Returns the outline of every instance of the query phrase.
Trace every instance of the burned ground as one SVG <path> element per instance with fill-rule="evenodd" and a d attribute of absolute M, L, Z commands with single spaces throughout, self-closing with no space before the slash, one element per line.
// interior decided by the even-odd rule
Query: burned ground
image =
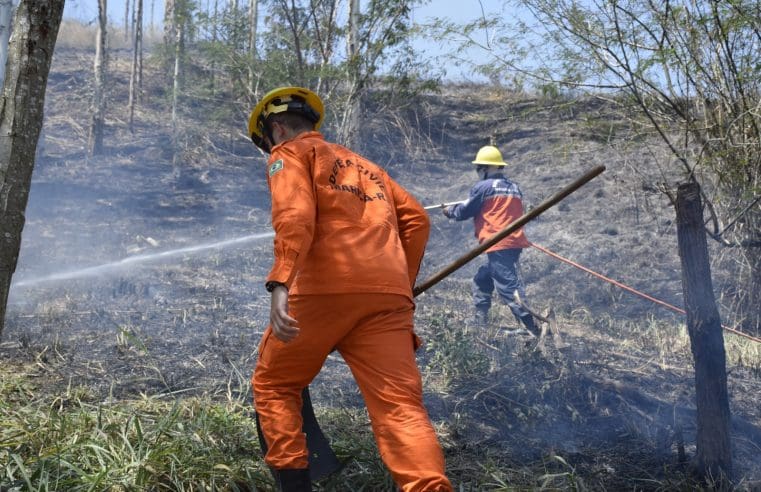
<path fill-rule="evenodd" d="M 132 134 L 123 117 L 125 75 L 117 61 L 105 156 L 89 158 L 85 155 L 90 54 L 66 50 L 55 55 L 48 93 L 44 141 L 34 173 L 20 260 L 14 280 L 0 354 L 6 368 L 35 362 L 39 391 L 55 394 L 76 385 L 95 402 L 159 395 L 166 397 L 246 395 L 258 340 L 265 327 L 270 300 L 261 283 L 271 263 L 269 199 L 263 172 L 264 160 L 245 139 L 242 120 L 211 129 L 193 113 L 183 115 L 196 145 L 188 145 L 180 167 L 172 165 L 166 108 L 160 98 L 145 101 Z M 484 477 L 502 469 L 501 478 L 479 481 L 481 490 L 523 487 L 653 490 L 681 487 L 682 460 L 694 454 L 694 390 L 689 345 L 680 317 L 529 248 L 521 259 L 530 304 L 538 311 L 557 315 L 561 336 L 544 351 L 535 350 L 527 337 L 508 333 L 516 325 L 505 306 L 497 306 L 489 330 L 469 328 L 470 279 L 479 261 L 472 262 L 418 298 L 415 322 L 425 343 L 419 357 L 429 409 L 440 433 L 454 482 L 472 485 L 472 463 L 480 463 Z M 508 173 L 522 186 L 529 208 L 538 204 L 593 166 L 605 164 L 607 171 L 527 227 L 531 241 L 670 303 L 682 305 L 673 209 L 656 189 L 658 146 L 647 140 L 624 139 L 628 120 L 602 99 L 544 101 L 477 86 L 450 86 L 394 117 L 368 118 L 362 151 L 381 164 L 426 205 L 465 198 L 474 178 L 469 162 L 479 147 L 494 139 L 509 163 Z M 753 489 L 761 478 L 761 413 L 757 400 L 761 384 L 758 350 L 732 339 L 728 344 L 735 466 L 742 488 Z M 426 279 L 474 246 L 471 224 L 450 222 L 433 212 L 431 238 L 420 277 Z M 334 408 L 361 408 L 361 400 L 341 357 L 332 357 L 312 387 L 318 414 Z M 721 290 L 733 273 L 715 265 L 716 288 Z"/>

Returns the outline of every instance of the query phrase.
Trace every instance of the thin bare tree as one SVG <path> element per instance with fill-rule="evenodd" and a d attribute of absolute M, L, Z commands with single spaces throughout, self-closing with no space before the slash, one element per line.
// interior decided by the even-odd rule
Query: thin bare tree
<path fill-rule="evenodd" d="M 165 0 L 164 5 L 164 17 L 163 21 L 164 29 L 164 36 L 163 40 L 165 48 L 169 49 L 169 47 L 174 46 L 177 37 L 176 28 L 176 20 L 177 20 L 175 0 Z"/>
<path fill-rule="evenodd" d="M 255 70 L 257 54 L 256 46 L 257 36 L 258 12 L 259 0 L 249 0 L 248 18 L 247 49 L 249 59 L 248 62 L 248 88 L 249 94 L 253 97 L 255 97 L 255 81 L 256 79 Z"/>
<path fill-rule="evenodd" d="M 348 18 L 347 41 L 348 75 L 351 82 L 351 86 L 355 87 L 361 78 L 359 59 L 359 32 L 360 0 L 349 0 L 349 13 Z M 358 136 L 359 128 L 359 119 L 361 99 L 358 92 L 351 92 L 345 107 L 341 129 L 341 136 L 340 140 L 346 145 L 350 147 L 354 147 Z"/>
<path fill-rule="evenodd" d="M 91 110 L 92 116 L 88 141 L 88 149 L 89 155 L 100 155 L 103 151 L 103 140 L 107 99 L 105 93 L 106 81 L 108 70 L 107 31 L 107 0 L 98 0 L 98 27 L 96 37 L 96 48 L 94 62 L 94 90 Z"/>
<path fill-rule="evenodd" d="M 129 39 L 129 31 L 130 21 L 129 23 L 130 15 L 129 17 L 130 9 L 130 0 L 125 0 L 124 26 L 124 39 L 127 40 Z"/>
<path fill-rule="evenodd" d="M 140 97 L 140 93 L 142 74 L 142 51 L 143 25 L 142 21 L 143 13 L 143 0 L 135 0 L 134 10 L 135 22 L 135 26 L 133 44 L 133 53 L 130 76 L 128 105 L 129 119 L 129 127 L 131 132 L 134 132 L 134 119 L 135 107 Z"/>

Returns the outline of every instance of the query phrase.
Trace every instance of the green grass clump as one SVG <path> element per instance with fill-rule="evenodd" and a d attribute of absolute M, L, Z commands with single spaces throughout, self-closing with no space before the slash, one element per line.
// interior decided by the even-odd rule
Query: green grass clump
<path fill-rule="evenodd" d="M 485 377 L 489 372 L 490 366 L 490 359 L 477 344 L 475 338 L 464 323 L 451 322 L 446 315 L 429 319 L 429 329 L 437 335 L 429 337 L 425 345 L 425 350 L 428 357 L 427 370 L 440 375 L 445 384 L 450 384 L 457 380 Z"/>
<path fill-rule="evenodd" d="M 23 376 L 4 374 L 0 391 L 0 463 L 6 463 L 0 470 L 0 488 L 47 491 L 58 490 L 249 490 L 271 483 L 268 470 L 261 459 L 251 408 L 239 402 L 214 402 L 193 398 L 169 401 L 147 398 L 110 404 L 89 402 L 78 398 L 68 399 L 50 396 L 33 399 L 34 389 Z"/>

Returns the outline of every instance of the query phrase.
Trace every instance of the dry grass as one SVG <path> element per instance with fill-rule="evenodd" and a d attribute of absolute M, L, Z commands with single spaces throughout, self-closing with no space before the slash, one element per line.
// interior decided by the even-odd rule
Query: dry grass
<path fill-rule="evenodd" d="M 221 485 L 272 487 L 251 430 L 248 379 L 268 313 L 268 297 L 261 283 L 271 263 L 271 240 L 134 267 L 103 276 L 16 290 L 0 352 L 2 359 L 0 450 L 0 486 L 40 490 L 57 481 L 70 489 L 163 486 L 187 490 Z M 416 326 L 427 343 L 419 355 L 429 409 L 446 451 L 450 477 L 463 490 L 689 490 L 697 486 L 679 460 L 679 441 L 694 455 L 694 419 L 689 419 L 693 380 L 689 344 L 682 322 L 532 251 L 522 257 L 532 307 L 555 309 L 566 348 L 535 352 L 525 338 L 506 333 L 517 326 L 505 306 L 495 306 L 489 330 L 468 327 L 473 262 L 417 299 Z M 240 136 L 247 107 L 224 107 L 241 118 L 207 120 L 222 102 L 191 98 L 182 112 L 188 139 L 182 176 L 173 175 L 164 81 L 157 64 L 148 63 L 145 96 L 134 135 L 125 124 L 127 57 L 116 57 L 110 91 L 108 155 L 88 160 L 82 153 L 88 120 L 90 54 L 80 51 L 56 54 L 47 104 L 46 151 L 37 164 L 17 276 L 30 275 L 117 261 L 136 251 L 147 253 L 268 231 L 271 224 L 262 158 Z M 678 292 L 670 210 L 661 200 L 638 194 L 648 204 L 631 202 L 642 183 L 630 174 L 628 160 L 642 165 L 638 147 L 613 152 L 606 141 L 623 131 L 592 114 L 572 136 L 578 114 L 603 110 L 587 102 L 574 105 L 508 100 L 501 106 L 495 93 L 484 103 L 463 88 L 435 99 L 411 121 L 384 126 L 383 142 L 396 142 L 395 133 L 421 124 L 426 129 L 405 145 L 436 145 L 423 161 L 396 159 L 402 152 L 375 148 L 393 174 L 427 204 L 464 198 L 474 177 L 469 162 L 485 136 L 494 132 L 528 198 L 534 204 L 564 186 L 580 169 L 604 162 L 607 173 L 531 226 L 530 238 L 585 265 L 671 301 Z M 354 460 L 341 474 L 320 485 L 323 490 L 388 490 L 392 487 L 375 449 L 361 399 L 339 357 L 331 358 L 313 389 L 317 414 L 340 455 Z M 759 426 L 759 346 L 726 336 L 734 413 Z M 472 225 L 444 221 L 432 216 L 433 229 L 421 277 L 427 277 L 471 247 Z M 759 477 L 756 443 L 741 435 L 734 451 L 738 468 L 751 480 Z M 82 27 L 61 32 L 83 48 L 95 33 Z M 479 117 L 462 117 L 462 107 Z"/>
<path fill-rule="evenodd" d="M 97 32 L 97 26 L 95 22 L 88 24 L 83 23 L 79 21 L 70 19 L 64 19 L 61 24 L 56 43 L 56 49 L 92 50 L 93 54 L 95 50 L 95 43 Z M 123 26 L 110 24 L 107 28 L 109 48 L 118 50 L 127 49 L 131 49 L 132 44 L 128 34 L 126 37 Z M 156 32 L 151 34 L 144 34 L 143 45 L 145 49 L 149 49 L 161 40 L 160 33 Z"/>

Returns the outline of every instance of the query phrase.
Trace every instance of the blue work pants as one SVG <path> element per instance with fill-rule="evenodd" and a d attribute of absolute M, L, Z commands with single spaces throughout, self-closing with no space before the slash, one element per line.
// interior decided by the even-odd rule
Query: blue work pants
<path fill-rule="evenodd" d="M 518 273 L 519 257 L 523 249 L 507 249 L 487 253 L 487 263 L 481 266 L 474 277 L 473 296 L 476 310 L 486 314 L 492 304 L 492 294 L 495 289 L 500 298 L 508 305 L 514 316 L 530 330 L 534 328 L 534 320 L 530 313 L 519 304 L 515 302 L 514 293 L 517 289 L 520 299 L 525 302 L 525 290 Z"/>

